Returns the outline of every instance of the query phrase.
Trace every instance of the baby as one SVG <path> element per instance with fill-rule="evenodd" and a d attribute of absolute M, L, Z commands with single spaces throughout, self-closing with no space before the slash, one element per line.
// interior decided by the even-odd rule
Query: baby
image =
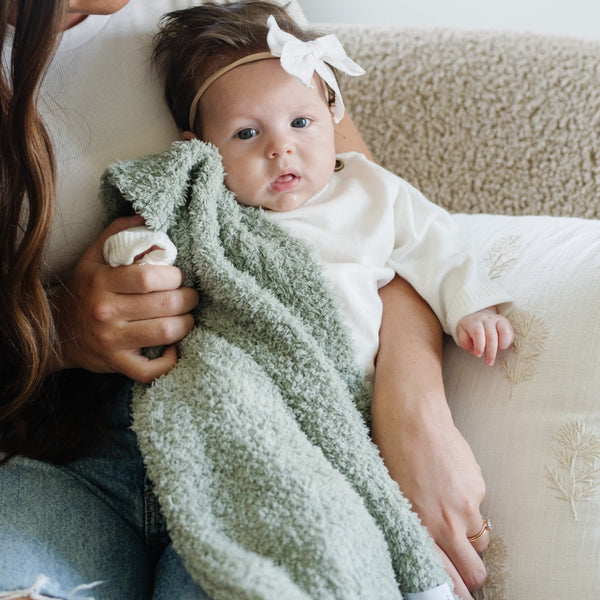
<path fill-rule="evenodd" d="M 502 314 L 512 302 L 510 296 L 482 272 L 477 259 L 449 213 L 431 203 L 410 184 L 357 153 L 335 155 L 334 126 L 343 116 L 344 106 L 334 69 L 355 77 L 365 72 L 346 55 L 335 35 L 316 38 L 282 13 L 282 9 L 267 2 L 240 3 L 220 5 L 205 5 L 167 15 L 156 42 L 155 57 L 165 73 L 167 101 L 186 139 L 199 138 L 217 147 L 223 159 L 226 186 L 234 193 L 240 203 L 263 210 L 265 215 L 307 242 L 322 263 L 326 277 L 338 299 L 354 340 L 359 363 L 369 378 L 373 375 L 382 311 L 378 290 L 397 274 L 409 281 L 434 310 L 444 329 L 465 350 L 493 364 L 498 351 L 510 347 L 514 336 L 509 320 Z M 119 255 L 116 262 L 127 262 L 143 250 L 140 246 L 128 258 Z M 157 243 L 143 240 L 141 244 L 149 247 Z M 284 31 L 272 15 L 275 10 Z"/>
<path fill-rule="evenodd" d="M 344 115 L 343 101 L 333 68 L 352 76 L 362 74 L 362 69 L 347 57 L 335 36 L 317 37 L 299 27 L 280 7 L 267 2 L 255 1 L 230 4 L 208 4 L 166 15 L 156 40 L 155 57 L 165 75 L 167 102 L 186 140 L 198 138 L 216 147 L 223 158 L 226 185 L 242 205 L 256 207 L 264 216 L 306 242 L 320 262 L 352 334 L 358 362 L 370 380 L 374 373 L 382 311 L 378 290 L 397 274 L 409 281 L 434 310 L 445 330 L 465 349 L 493 364 L 499 349 L 506 349 L 513 341 L 512 326 L 502 313 L 512 303 L 509 295 L 486 276 L 450 215 L 424 198 L 422 194 L 406 182 L 357 153 L 335 154 L 335 125 Z M 174 249 L 166 236 L 144 229 L 122 232 L 106 242 L 105 259 L 113 265 L 142 261 L 174 261 Z M 446 583 L 437 588 L 405 597 L 432 600 L 453 598 Z M 377 479 L 367 468 L 369 482 Z M 390 457 L 382 456 L 388 467 Z"/>

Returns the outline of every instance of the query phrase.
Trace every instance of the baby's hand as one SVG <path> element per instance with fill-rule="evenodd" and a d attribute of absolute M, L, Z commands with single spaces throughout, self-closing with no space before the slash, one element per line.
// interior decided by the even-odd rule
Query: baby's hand
<path fill-rule="evenodd" d="M 513 329 L 507 318 L 497 313 L 496 307 L 489 307 L 466 316 L 459 321 L 457 328 L 457 339 L 460 347 L 478 357 L 482 356 L 485 350 L 485 360 L 488 365 L 493 365 L 498 351 L 506 349 L 513 343 L 514 337 Z"/>

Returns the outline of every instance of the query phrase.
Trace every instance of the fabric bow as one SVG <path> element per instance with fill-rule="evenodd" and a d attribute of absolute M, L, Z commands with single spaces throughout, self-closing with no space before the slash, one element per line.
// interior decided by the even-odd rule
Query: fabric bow
<path fill-rule="evenodd" d="M 280 58 L 281 66 L 286 72 L 300 81 L 307 87 L 312 88 L 311 79 L 315 71 L 335 93 L 335 104 L 332 110 L 335 123 L 339 122 L 342 118 L 344 113 L 344 106 L 341 93 L 334 73 L 329 65 L 351 76 L 359 76 L 365 74 L 364 70 L 347 56 L 339 40 L 332 34 L 320 37 L 313 41 L 303 42 L 291 34 L 280 29 L 273 14 L 267 20 L 268 29 L 267 42 L 272 55 Z"/>

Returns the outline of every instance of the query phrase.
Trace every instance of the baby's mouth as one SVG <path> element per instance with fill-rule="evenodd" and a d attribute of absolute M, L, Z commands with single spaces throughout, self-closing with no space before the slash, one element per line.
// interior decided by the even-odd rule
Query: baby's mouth
<path fill-rule="evenodd" d="M 288 183 L 288 182 L 293 180 L 296 176 L 292 173 L 288 173 L 288 174 L 281 175 L 281 176 L 277 178 L 276 182 L 281 183 Z"/>
<path fill-rule="evenodd" d="M 271 188 L 275 191 L 281 192 L 290 190 L 297 186 L 301 179 L 301 178 L 297 173 L 293 172 L 288 172 L 280 174 L 276 179 L 271 182 Z"/>

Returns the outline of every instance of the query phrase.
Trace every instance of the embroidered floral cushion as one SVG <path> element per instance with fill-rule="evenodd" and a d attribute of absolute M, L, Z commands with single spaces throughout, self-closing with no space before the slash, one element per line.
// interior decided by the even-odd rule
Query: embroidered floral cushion
<path fill-rule="evenodd" d="M 509 317 L 517 334 L 514 347 L 502 353 L 493 368 L 456 347 L 449 338 L 445 347 L 444 365 L 447 394 L 457 425 L 471 445 L 486 478 L 487 496 L 482 511 L 493 523 L 490 547 L 485 558 L 489 573 L 488 581 L 478 598 L 489 600 L 592 598 L 600 591 L 600 328 L 600 221 L 552 217 L 520 217 L 463 214 L 454 216 L 476 246 L 480 248 L 486 268 L 515 296 L 515 306 Z"/>

